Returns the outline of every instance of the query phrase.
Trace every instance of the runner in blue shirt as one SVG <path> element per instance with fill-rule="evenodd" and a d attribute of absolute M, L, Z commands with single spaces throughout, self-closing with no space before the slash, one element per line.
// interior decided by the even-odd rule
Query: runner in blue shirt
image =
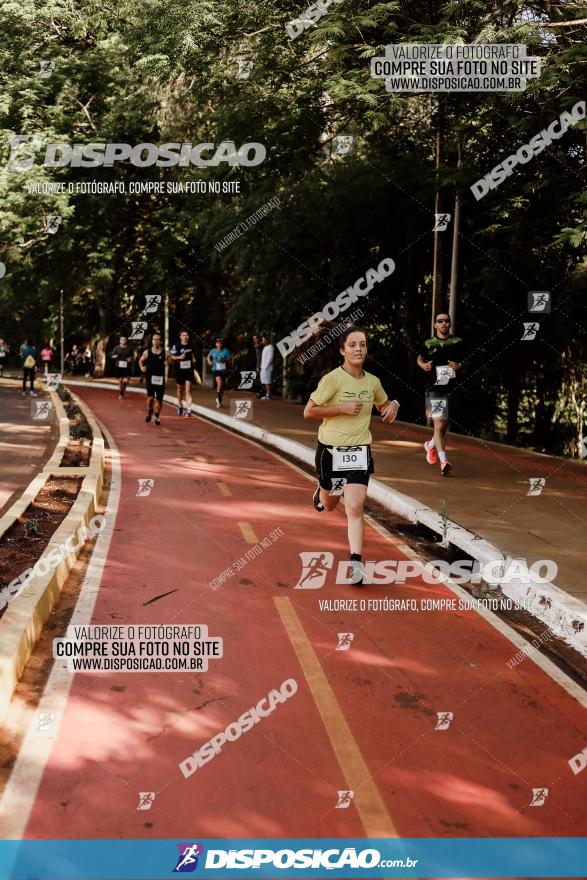
<path fill-rule="evenodd" d="M 216 389 L 216 408 L 222 407 L 223 392 L 226 380 L 226 376 L 231 355 L 230 351 L 224 347 L 221 339 L 217 338 L 215 342 L 215 348 L 211 349 L 206 360 L 212 369 L 212 374 Z"/>

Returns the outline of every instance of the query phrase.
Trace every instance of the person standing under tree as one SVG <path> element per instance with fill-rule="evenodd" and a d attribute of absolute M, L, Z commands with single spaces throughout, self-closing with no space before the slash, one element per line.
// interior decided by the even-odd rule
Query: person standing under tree
<path fill-rule="evenodd" d="M 261 355 L 260 376 L 260 380 L 265 392 L 260 400 L 271 400 L 271 388 L 274 360 L 274 347 L 267 336 L 263 336 L 262 339 L 263 346 Z"/>

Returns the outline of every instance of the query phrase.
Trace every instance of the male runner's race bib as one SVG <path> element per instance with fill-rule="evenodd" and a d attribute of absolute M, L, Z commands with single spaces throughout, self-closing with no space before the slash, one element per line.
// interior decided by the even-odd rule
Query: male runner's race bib
<path fill-rule="evenodd" d="M 186 370 L 190 369 L 191 365 L 191 360 L 183 360 L 179 361 L 179 363 L 180 369 L 185 370 Z"/>
<path fill-rule="evenodd" d="M 152 376 L 151 377 L 151 384 L 154 385 L 163 385 L 164 377 L 159 375 L 154 375 Z"/>
<path fill-rule="evenodd" d="M 226 368 L 226 363 L 222 361 L 217 361 L 215 368 L 216 371 L 225 370 Z"/>
<path fill-rule="evenodd" d="M 447 384 L 449 380 L 453 379 L 456 376 L 454 368 L 447 365 L 442 366 L 436 366 L 436 384 Z"/>
<path fill-rule="evenodd" d="M 343 471 L 366 470 L 368 466 L 367 445 L 361 446 L 339 447 L 333 447 L 333 472 Z"/>
<path fill-rule="evenodd" d="M 119 360 L 118 363 L 118 368 L 122 369 L 126 369 L 128 366 L 128 362 L 124 360 Z"/>
<path fill-rule="evenodd" d="M 4 351 L 0 351 L 0 358 L 5 358 L 5 353 Z"/>

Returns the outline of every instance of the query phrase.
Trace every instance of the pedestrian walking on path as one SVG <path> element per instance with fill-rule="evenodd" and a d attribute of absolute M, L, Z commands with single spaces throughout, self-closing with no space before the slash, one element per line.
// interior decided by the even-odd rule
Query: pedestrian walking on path
<path fill-rule="evenodd" d="M 164 393 L 166 355 L 162 345 L 162 339 L 160 333 L 154 333 L 151 340 L 151 346 L 143 352 L 139 362 L 141 372 L 145 374 L 146 380 L 147 404 L 147 413 L 145 421 L 150 423 L 152 416 L 156 426 L 160 426 L 160 415 Z"/>
<path fill-rule="evenodd" d="M 364 529 L 363 508 L 370 476 L 375 471 L 371 448 L 372 438 L 370 427 L 373 405 L 379 411 L 385 424 L 395 420 L 400 405 L 397 400 L 390 401 L 378 378 L 363 369 L 367 353 L 367 335 L 361 328 L 350 326 L 340 338 L 339 350 L 343 360 L 342 365 L 328 373 L 320 381 L 317 390 L 312 393 L 304 411 L 304 418 L 321 420 L 316 453 L 316 467 L 319 483 L 313 497 L 314 506 L 319 511 L 336 509 L 343 493 L 347 521 L 352 583 L 361 585 L 364 575 L 362 556 Z"/>
<path fill-rule="evenodd" d="M 26 388 L 27 380 L 30 384 L 30 397 L 36 397 L 37 395 L 34 389 L 34 383 L 36 374 L 36 370 L 39 354 L 31 339 L 27 339 L 27 342 L 20 347 L 20 353 L 22 360 L 23 367 L 22 386 L 22 397 L 26 397 Z"/>
<path fill-rule="evenodd" d="M 426 394 L 425 398 L 426 416 L 432 419 L 434 427 L 433 437 L 424 443 L 426 459 L 433 466 L 439 459 L 441 475 L 446 477 L 453 468 L 446 458 L 445 440 L 449 425 L 450 418 L 454 419 L 459 406 L 460 372 L 464 356 L 464 344 L 461 337 L 451 335 L 451 318 L 446 312 L 439 312 L 434 321 L 435 335 L 426 341 L 417 359 L 418 366 L 426 373 Z"/>

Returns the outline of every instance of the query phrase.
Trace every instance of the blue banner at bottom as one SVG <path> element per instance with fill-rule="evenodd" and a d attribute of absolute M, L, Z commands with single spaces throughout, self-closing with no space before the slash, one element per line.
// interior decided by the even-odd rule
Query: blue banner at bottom
<path fill-rule="evenodd" d="M 587 874 L 587 837 L 574 838 L 326 839 L 214 839 L 148 840 L 70 840 L 0 841 L 0 880 L 163 880 L 183 873 L 197 877 L 234 878 L 337 878 L 467 878 L 584 878 Z"/>

